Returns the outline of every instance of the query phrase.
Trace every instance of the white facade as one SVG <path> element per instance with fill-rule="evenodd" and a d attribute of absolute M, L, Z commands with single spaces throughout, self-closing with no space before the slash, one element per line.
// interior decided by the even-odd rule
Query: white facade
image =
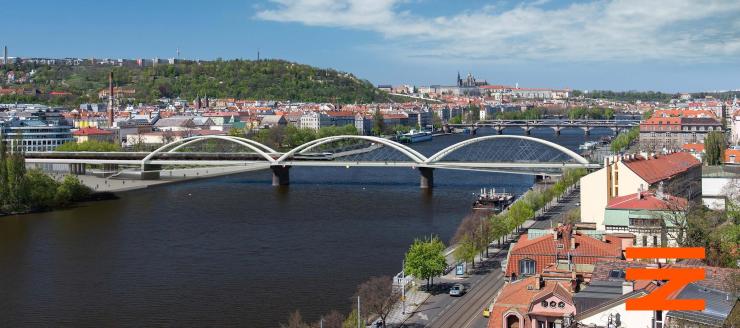
<path fill-rule="evenodd" d="M 702 201 L 704 205 L 713 210 L 725 210 L 725 203 L 727 194 L 733 189 L 740 188 L 740 178 L 724 177 L 702 177 Z"/>
<path fill-rule="evenodd" d="M 300 128 L 305 128 L 309 129 L 318 130 L 322 127 L 331 126 L 331 118 L 327 115 L 317 112 L 310 112 L 301 116 L 300 121 L 299 119 Z"/>
<path fill-rule="evenodd" d="M 636 193 L 641 188 L 647 191 L 649 184 L 626 166 L 620 159 L 614 163 L 609 164 L 599 170 L 581 178 L 580 182 L 581 190 L 580 196 L 581 202 L 581 222 L 588 223 L 596 223 L 596 229 L 601 230 L 605 229 L 604 223 L 605 209 L 608 203 L 609 199 Z"/>
<path fill-rule="evenodd" d="M 627 311 L 625 303 L 623 302 L 614 306 L 588 316 L 578 321 L 581 325 L 593 325 L 596 327 L 607 327 L 611 316 L 611 321 L 615 321 L 618 313 L 620 323 L 619 327 L 640 328 L 653 328 L 652 323 L 654 316 L 654 312 L 652 311 L 633 310 Z"/>

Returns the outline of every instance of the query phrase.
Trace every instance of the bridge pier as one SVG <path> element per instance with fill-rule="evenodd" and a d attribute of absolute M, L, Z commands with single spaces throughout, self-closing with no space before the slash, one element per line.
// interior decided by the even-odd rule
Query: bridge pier
<path fill-rule="evenodd" d="M 532 128 L 530 127 L 524 127 L 525 135 L 530 135 L 531 133 Z"/>
<path fill-rule="evenodd" d="M 160 170 L 162 169 L 162 165 L 154 164 L 143 164 L 142 169 L 140 173 L 140 179 L 143 180 L 158 180 L 160 177 Z"/>
<path fill-rule="evenodd" d="M 559 126 L 557 126 L 553 128 L 555 132 L 555 133 L 558 137 L 561 133 L 561 127 Z"/>
<path fill-rule="evenodd" d="M 585 135 L 590 135 L 590 132 L 591 128 L 587 126 L 585 128 L 584 126 Z"/>
<path fill-rule="evenodd" d="M 497 135 L 501 135 L 503 134 L 503 130 L 504 128 L 500 126 L 496 126 L 495 129 Z"/>
<path fill-rule="evenodd" d="M 419 167 L 418 169 L 420 173 L 420 188 L 425 189 L 429 189 L 433 188 L 434 180 L 433 174 L 434 168 L 426 167 Z"/>
<path fill-rule="evenodd" d="M 272 186 L 285 186 L 289 185 L 289 176 L 290 178 L 289 172 L 290 166 L 274 165 L 270 167 L 273 173 Z"/>

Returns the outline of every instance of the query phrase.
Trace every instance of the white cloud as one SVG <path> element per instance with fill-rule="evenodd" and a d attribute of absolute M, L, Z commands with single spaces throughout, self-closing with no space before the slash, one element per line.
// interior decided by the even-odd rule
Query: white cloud
<path fill-rule="evenodd" d="M 494 60 L 535 59 L 558 61 L 621 61 L 664 60 L 680 62 L 702 62 L 736 60 L 740 54 L 740 32 L 737 28 L 740 15 L 740 0 L 701 1 L 697 0 L 654 1 L 650 0 L 607 0 L 573 4 L 552 8 L 545 8 L 546 1 L 529 2 L 505 9 L 490 5 L 444 16 L 426 17 L 400 9 L 403 3 L 407 9 L 426 4 L 408 4 L 403 0 L 272 0 L 272 8 L 258 10 L 256 17 L 263 20 L 296 23 L 312 26 L 334 27 L 367 31 L 378 33 L 408 56 L 429 57 L 446 59 L 465 58 Z"/>

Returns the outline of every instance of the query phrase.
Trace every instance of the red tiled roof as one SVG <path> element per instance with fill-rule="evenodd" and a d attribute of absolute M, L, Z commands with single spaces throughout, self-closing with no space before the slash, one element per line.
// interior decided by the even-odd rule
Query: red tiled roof
<path fill-rule="evenodd" d="M 579 233 L 571 234 L 571 230 L 570 226 L 564 226 L 555 229 L 560 231 L 560 237 L 555 239 L 552 233 L 529 240 L 528 235 L 523 235 L 510 251 L 510 256 L 505 275 L 510 277 L 512 273 L 519 273 L 519 260 L 527 258 L 535 261 L 535 273 L 542 273 L 545 267 L 557 261 L 557 256 L 563 256 L 569 253 L 573 256 L 573 262 L 579 264 L 591 264 L 611 258 L 616 259 L 621 258 L 622 252 L 621 247 L 621 243 L 616 243 L 612 241 L 604 241 Z M 575 248 L 571 248 L 571 238 L 575 239 Z"/>
<path fill-rule="evenodd" d="M 665 180 L 681 173 L 685 172 L 694 167 L 702 165 L 692 154 L 683 152 L 674 153 L 660 156 L 655 159 L 644 159 L 640 157 L 636 160 L 630 161 L 623 161 L 623 164 L 648 183 L 653 184 L 659 181 Z"/>
<path fill-rule="evenodd" d="M 734 149 L 729 149 L 725 150 L 725 155 L 724 162 L 727 163 L 740 163 L 740 150 Z"/>
<path fill-rule="evenodd" d="M 607 209 L 624 209 L 647 210 L 661 210 L 681 208 L 686 208 L 688 201 L 684 198 L 668 195 L 665 200 L 658 197 L 652 192 L 646 191 L 641 193 L 641 197 L 637 197 L 637 193 L 614 198 L 608 201 Z"/>
<path fill-rule="evenodd" d="M 689 144 L 684 144 L 682 147 L 682 149 L 695 152 L 704 152 L 705 148 L 704 144 L 698 143 L 687 143 Z"/>
<path fill-rule="evenodd" d="M 81 136 L 100 135 L 110 135 L 114 133 L 111 131 L 101 129 L 93 127 L 86 127 L 88 128 L 84 128 L 74 131 L 73 134 L 75 136 Z"/>

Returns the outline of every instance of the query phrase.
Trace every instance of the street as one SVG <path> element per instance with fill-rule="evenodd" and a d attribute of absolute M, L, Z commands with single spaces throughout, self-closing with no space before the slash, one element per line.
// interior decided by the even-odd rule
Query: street
<path fill-rule="evenodd" d="M 509 244 L 503 244 L 503 250 L 499 250 L 492 247 L 490 257 L 481 263 L 476 263 L 476 268 L 470 272 L 467 277 L 460 278 L 449 275 L 436 279 L 430 296 L 414 313 L 404 324 L 408 327 L 431 327 L 482 328 L 487 327 L 488 319 L 483 317 L 482 312 L 485 307 L 489 306 L 504 283 L 501 262 L 505 260 Z M 579 190 L 577 186 L 569 195 L 565 196 L 546 213 L 538 217 L 536 221 L 527 228 L 547 229 L 562 221 L 561 216 L 577 206 L 580 199 Z M 449 288 L 456 283 L 463 283 L 466 287 L 467 293 L 460 297 L 453 297 L 448 295 Z M 522 231 L 526 232 L 526 228 Z"/>

